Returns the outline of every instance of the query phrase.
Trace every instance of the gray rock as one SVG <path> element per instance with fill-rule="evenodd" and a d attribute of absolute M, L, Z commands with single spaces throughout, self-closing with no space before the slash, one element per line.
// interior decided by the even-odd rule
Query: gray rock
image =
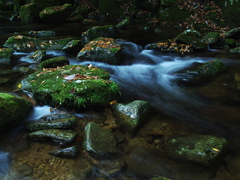
<path fill-rule="evenodd" d="M 114 116 L 116 117 L 117 121 L 117 123 L 121 125 L 127 131 L 133 134 L 134 134 L 147 119 L 150 114 L 151 110 L 151 107 L 149 103 L 145 101 L 141 100 L 137 100 L 128 104 L 124 104 L 118 103 L 114 105 Z"/>
<path fill-rule="evenodd" d="M 61 149 L 55 149 L 50 151 L 49 154 L 56 156 L 69 158 L 73 158 L 78 156 L 79 150 L 77 146 L 72 146 L 67 148 Z"/>
<path fill-rule="evenodd" d="M 116 141 L 112 133 L 108 130 L 103 129 L 98 125 L 94 123 L 91 122 L 86 125 L 85 130 L 84 149 L 89 152 L 93 154 L 93 155 L 100 156 L 108 155 L 112 154 L 117 153 L 116 145 Z"/>
<path fill-rule="evenodd" d="M 53 129 L 50 129 L 46 130 L 41 130 L 32 132 L 28 134 L 28 139 L 35 141 L 40 141 L 47 140 L 60 143 L 61 144 L 68 144 L 73 142 L 77 136 L 79 134 L 76 131 L 72 130 L 65 130 Z"/>
<path fill-rule="evenodd" d="M 26 126 L 27 129 L 31 131 L 41 130 L 48 129 L 62 129 L 73 128 L 76 123 L 76 119 L 74 115 L 70 114 L 63 113 L 65 114 L 54 114 L 46 115 L 40 118 L 39 120 L 35 121 L 30 121 Z"/>
<path fill-rule="evenodd" d="M 224 138 L 211 135 L 193 135 L 189 136 L 186 136 L 174 138 L 169 139 L 166 143 L 166 151 L 168 155 L 171 159 L 182 161 L 189 161 L 197 163 L 208 166 L 220 159 L 223 156 L 228 145 L 228 141 Z"/>

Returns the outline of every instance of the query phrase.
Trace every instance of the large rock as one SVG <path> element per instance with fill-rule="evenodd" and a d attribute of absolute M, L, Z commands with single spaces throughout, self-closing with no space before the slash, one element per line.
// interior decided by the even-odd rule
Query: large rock
<path fill-rule="evenodd" d="M 70 41 L 74 39 L 70 38 L 67 38 L 51 40 L 41 40 L 36 38 L 20 35 L 16 35 L 8 38 L 4 44 L 4 47 L 7 47 L 19 52 L 31 52 L 39 50 L 62 50 L 62 48 Z"/>
<path fill-rule="evenodd" d="M 166 151 L 169 157 L 176 160 L 183 161 L 189 161 L 197 163 L 208 166 L 220 159 L 221 159 L 224 154 L 228 144 L 228 142 L 225 138 L 213 136 L 214 135 L 192 135 L 190 136 L 186 136 L 174 138 L 169 139 L 166 143 Z"/>
<path fill-rule="evenodd" d="M 93 40 L 98 37 L 108 37 L 113 38 L 114 36 L 114 26 L 112 25 L 108 25 L 104 26 L 96 26 L 89 29 L 85 32 L 82 33 L 82 43 L 85 44 Z"/>
<path fill-rule="evenodd" d="M 72 5 L 70 4 L 65 4 L 61 6 L 55 6 L 47 7 L 42 10 L 39 15 L 41 20 L 42 21 L 48 23 L 55 23 L 64 22 L 66 19 L 70 14 L 72 7 Z"/>
<path fill-rule="evenodd" d="M 41 130 L 48 129 L 62 129 L 73 128 L 76 123 L 76 119 L 74 115 L 70 114 L 62 113 L 64 114 L 53 114 L 42 116 L 39 120 L 33 121 L 28 122 L 26 126 L 27 129 L 31 131 Z"/>
<path fill-rule="evenodd" d="M 67 107 L 80 108 L 81 110 L 90 109 L 101 107 L 102 108 L 109 104 L 110 101 L 116 100 L 119 96 L 119 89 L 118 85 L 114 82 L 109 80 L 110 76 L 107 72 L 103 70 L 96 67 L 91 66 L 72 65 L 68 65 L 68 66 L 46 69 L 35 73 L 22 80 L 22 88 L 27 91 L 31 92 L 37 100 L 45 104 L 48 104 L 54 106 L 62 106 Z"/>
<path fill-rule="evenodd" d="M 121 59 L 121 45 L 117 43 L 116 43 L 114 39 L 110 38 L 99 37 L 90 42 L 85 45 L 83 49 L 78 53 L 77 57 L 79 61 L 93 61 L 104 62 L 110 64 L 119 64 Z"/>
<path fill-rule="evenodd" d="M 116 103 L 114 106 L 114 116 L 116 117 L 117 121 L 117 123 L 121 125 L 127 131 L 133 134 L 139 129 L 144 122 L 146 122 L 149 115 L 152 109 L 149 103 L 145 101 L 141 100 L 136 100 L 128 104 Z"/>
<path fill-rule="evenodd" d="M 94 155 L 97 156 L 111 155 L 112 154 L 117 153 L 116 145 L 116 141 L 112 133 L 108 130 L 103 129 L 98 125 L 94 123 L 91 122 L 86 125 L 85 130 L 84 149 Z"/>
<path fill-rule="evenodd" d="M 203 50 L 207 49 L 206 43 L 205 42 L 202 38 L 201 34 L 198 31 L 189 29 L 190 30 L 186 30 L 178 35 L 175 39 L 178 43 L 182 43 L 186 44 L 191 45 L 196 49 L 199 50 Z"/>
<path fill-rule="evenodd" d="M 5 93 L 0 93 L 0 128 L 1 130 L 5 130 L 7 128 L 14 126 L 18 124 L 25 119 L 25 118 L 27 114 L 31 109 L 32 107 L 31 103 L 22 98 L 9 94 Z"/>

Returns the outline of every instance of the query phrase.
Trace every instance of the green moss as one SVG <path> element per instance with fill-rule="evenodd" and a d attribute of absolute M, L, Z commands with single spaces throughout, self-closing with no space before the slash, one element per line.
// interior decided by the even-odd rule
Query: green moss
<path fill-rule="evenodd" d="M 40 63 L 39 67 L 40 69 L 47 68 L 54 68 L 60 66 L 68 65 L 69 63 L 68 59 L 64 56 L 59 56 L 61 57 L 57 57 L 49 59 L 48 59 Z"/>

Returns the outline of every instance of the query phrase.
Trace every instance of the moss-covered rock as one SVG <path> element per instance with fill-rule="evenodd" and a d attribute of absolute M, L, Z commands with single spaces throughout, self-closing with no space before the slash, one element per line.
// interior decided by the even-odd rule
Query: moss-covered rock
<path fill-rule="evenodd" d="M 240 27 L 235 27 L 237 28 L 234 28 L 226 32 L 224 36 L 226 37 L 224 38 L 229 38 L 236 39 L 236 40 L 240 39 Z"/>
<path fill-rule="evenodd" d="M 31 121 L 26 124 L 26 128 L 30 131 L 42 130 L 47 129 L 64 129 L 73 128 L 76 123 L 76 119 L 74 115 L 65 113 L 61 114 L 52 114 L 43 116 L 38 120 Z"/>
<path fill-rule="evenodd" d="M 18 124 L 23 121 L 28 113 L 31 109 L 32 107 L 31 103 L 20 97 L 17 97 L 13 95 L 5 93 L 0 93 L 0 115 L 1 113 L 0 120 L 0 127 L 1 131 L 5 130 L 7 128 L 12 127 Z"/>
<path fill-rule="evenodd" d="M 62 144 L 68 144 L 73 142 L 77 136 L 79 134 L 76 131 L 72 130 L 66 130 L 52 129 L 48 129 L 46 130 L 40 130 L 32 132 L 28 134 L 28 139 L 35 141 L 49 141 L 56 142 Z"/>
<path fill-rule="evenodd" d="M 8 38 L 4 44 L 5 47 L 8 47 L 16 51 L 23 52 L 31 52 L 39 50 L 62 50 L 62 48 L 70 41 L 74 39 L 72 38 L 67 38 L 51 40 L 41 40 L 36 38 L 20 35 L 16 35 Z"/>
<path fill-rule="evenodd" d="M 204 36 L 204 41 L 205 39 L 206 44 L 210 45 L 215 44 L 220 40 L 220 34 L 216 32 L 211 32 L 209 33 Z"/>
<path fill-rule="evenodd" d="M 56 35 L 55 31 L 30 31 L 27 33 L 35 37 L 51 37 Z"/>
<path fill-rule="evenodd" d="M 118 29 L 125 29 L 130 25 L 130 21 L 127 17 L 126 19 L 124 19 L 117 24 L 116 27 Z"/>
<path fill-rule="evenodd" d="M 45 60 L 39 64 L 39 68 L 41 69 L 46 68 L 55 68 L 61 66 L 69 65 L 69 60 L 64 56 L 59 56 L 61 57 L 56 57 Z"/>
<path fill-rule="evenodd" d="M 38 50 L 36 51 L 32 54 L 26 57 L 32 59 L 37 62 L 40 62 L 46 59 L 46 57 L 47 59 L 46 50 Z"/>
<path fill-rule="evenodd" d="M 151 107 L 149 103 L 145 101 L 141 100 L 136 100 L 128 104 L 126 104 L 118 103 L 114 105 L 114 115 L 116 118 L 117 123 L 121 125 L 124 129 L 132 134 L 136 133 L 144 122 L 146 122 L 148 117 L 149 116 L 151 111 Z"/>
<path fill-rule="evenodd" d="M 169 139 L 166 143 L 166 151 L 170 158 L 180 161 L 190 161 L 204 165 L 208 166 L 222 158 L 226 150 L 228 145 L 228 141 L 224 138 L 210 135 L 192 135 L 190 136 L 186 136 L 174 138 Z"/>
<path fill-rule="evenodd" d="M 95 38 L 102 37 L 106 37 L 113 38 L 114 36 L 114 27 L 111 25 L 107 25 L 105 26 L 96 26 L 89 29 L 85 32 L 82 33 L 82 43 L 85 44 L 95 39 Z"/>
<path fill-rule="evenodd" d="M 111 155 L 112 154 L 117 153 L 116 145 L 116 141 L 112 133 L 108 130 L 103 129 L 97 124 L 90 122 L 85 127 L 85 131 L 84 144 L 84 149 L 94 155 L 97 156 Z"/>
<path fill-rule="evenodd" d="M 190 30 L 187 30 L 181 33 L 176 37 L 175 36 L 175 40 L 179 43 L 183 43 L 185 44 L 192 45 L 195 49 L 199 50 L 203 50 L 207 49 L 206 43 L 205 42 L 202 38 L 201 34 L 198 31 L 189 29 Z"/>
<path fill-rule="evenodd" d="M 235 47 L 236 43 L 236 40 L 231 38 L 227 38 L 226 40 L 225 38 L 225 44 L 229 46 L 231 48 Z"/>
<path fill-rule="evenodd" d="M 13 53 L 13 50 L 9 48 L 0 48 L 0 63 L 9 63 L 11 61 Z"/>
<path fill-rule="evenodd" d="M 72 5 L 70 4 L 65 4 L 61 6 L 53 6 L 44 8 L 39 14 L 41 21 L 48 23 L 55 23 L 64 22 L 70 14 L 71 13 Z"/>
<path fill-rule="evenodd" d="M 198 68 L 197 73 L 198 71 L 198 78 L 203 79 L 214 77 L 215 75 L 225 71 L 226 70 L 226 66 L 224 65 L 222 61 L 218 60 L 214 60 L 209 62 L 208 62 L 203 65 L 202 66 Z"/>
<path fill-rule="evenodd" d="M 82 110 L 87 109 L 91 109 L 99 107 L 103 108 L 107 105 L 112 101 L 118 99 L 119 95 L 119 88 L 117 84 L 109 80 L 110 77 L 108 72 L 105 71 L 92 66 L 70 65 L 62 67 L 55 68 L 45 69 L 39 72 L 32 74 L 26 78 L 22 82 L 22 88 L 27 91 L 32 92 L 34 96 L 38 101 L 54 106 L 63 106 L 67 108 L 73 107 Z"/>
<path fill-rule="evenodd" d="M 62 49 L 62 51 L 67 52 L 65 53 L 69 53 L 76 54 L 78 51 L 79 53 L 79 50 L 83 48 L 83 46 L 81 40 L 72 40 L 68 42 Z"/>
<path fill-rule="evenodd" d="M 191 53 L 193 52 L 193 48 L 192 45 L 183 44 L 177 43 L 178 42 L 171 40 L 167 40 L 169 41 L 164 41 L 152 43 L 147 45 L 146 48 L 147 49 L 157 50 L 159 51 L 166 52 L 177 53 L 182 54 Z"/>
<path fill-rule="evenodd" d="M 111 38 L 105 38 L 101 37 L 93 40 L 86 44 L 80 52 L 78 53 L 77 58 L 80 61 L 93 61 L 104 62 L 110 64 L 119 64 L 121 59 L 121 45 L 115 42 L 115 40 Z"/>

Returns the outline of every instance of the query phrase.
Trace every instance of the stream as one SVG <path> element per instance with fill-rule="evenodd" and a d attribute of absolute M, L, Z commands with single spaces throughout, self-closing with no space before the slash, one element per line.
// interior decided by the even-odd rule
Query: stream
<path fill-rule="evenodd" d="M 119 148 L 122 152 L 121 158 L 127 162 L 129 169 L 116 177 L 111 175 L 103 169 L 96 169 L 89 180 L 96 179 L 101 180 L 105 179 L 124 180 L 141 180 L 155 176 L 164 176 L 176 180 L 221 180 L 240 179 L 240 152 L 240 94 L 235 77 L 240 75 L 240 56 L 220 50 L 210 50 L 190 55 L 183 55 L 169 54 L 146 49 L 145 45 L 151 40 L 140 39 L 134 43 L 135 37 L 126 41 L 121 41 L 123 49 L 123 60 L 121 65 L 110 65 L 98 62 L 79 62 L 72 56 L 66 54 L 71 64 L 92 65 L 107 70 L 111 75 L 111 79 L 119 84 L 121 91 L 121 101 L 125 103 L 140 99 L 148 101 L 155 109 L 153 116 L 140 130 L 134 138 L 124 134 L 127 143 L 123 143 Z M 83 155 L 75 159 L 69 159 L 59 158 L 49 155 L 48 151 L 54 148 L 55 144 L 31 142 L 26 139 L 26 131 L 23 124 L 0 135 L 0 179 L 7 180 L 73 180 L 81 179 L 79 172 L 86 168 L 84 161 L 87 157 Z M 230 143 L 228 153 L 222 162 L 213 167 L 206 167 L 185 163 L 176 162 L 165 157 L 159 156 L 152 148 L 153 142 L 148 141 L 148 132 L 161 131 L 163 136 L 170 137 L 176 135 L 203 134 L 209 134 L 221 136 L 227 138 Z M 78 24 L 66 24 L 66 26 L 38 25 L 13 24 L 8 26 L 2 25 L 0 29 L 2 35 L 0 39 L 2 45 L 9 36 L 16 32 L 25 34 L 31 30 L 55 30 L 58 37 L 63 37 L 71 35 L 78 37 L 80 33 Z M 185 72 L 201 64 L 215 59 L 220 59 L 227 66 L 227 71 L 216 76 L 212 81 L 202 82 L 194 80 Z M 75 112 L 76 117 L 86 123 L 93 121 L 111 120 L 112 116 L 110 110 L 102 112 L 91 111 L 82 113 Z M 41 106 L 37 104 L 25 120 L 35 120 L 44 115 L 56 112 L 61 110 L 45 105 Z M 20 53 L 14 52 L 14 68 L 20 64 L 26 64 L 33 67 L 35 63 L 26 57 L 30 53 Z M 48 51 L 49 55 L 55 56 L 66 55 L 62 52 Z M 17 92 L 18 95 L 31 99 L 25 92 Z M 11 88 L 1 88 L 1 92 L 11 92 Z"/>

